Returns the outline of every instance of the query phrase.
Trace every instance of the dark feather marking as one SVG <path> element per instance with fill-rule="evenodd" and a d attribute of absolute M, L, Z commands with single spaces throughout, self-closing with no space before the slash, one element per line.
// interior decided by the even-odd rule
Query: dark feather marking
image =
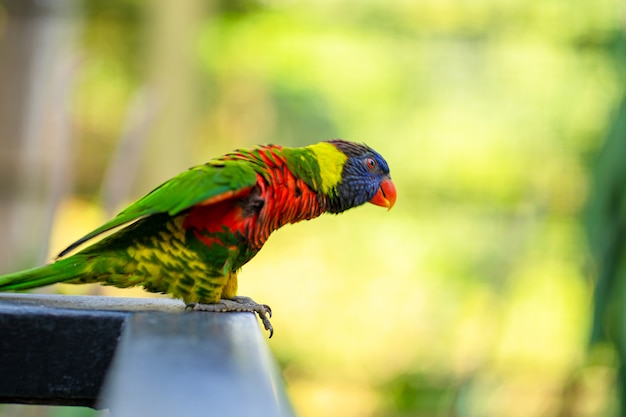
<path fill-rule="evenodd" d="M 183 297 L 185 296 L 189 296 L 190 294 L 190 292 L 189 287 L 181 285 L 176 285 L 176 289 L 177 289 L 179 293 L 181 293 Z"/>
<path fill-rule="evenodd" d="M 248 196 L 241 201 L 242 215 L 244 217 L 250 217 L 256 215 L 261 211 L 265 204 L 265 201 L 261 195 L 261 189 L 257 186 L 252 189 L 252 190 Z"/>
<path fill-rule="evenodd" d="M 364 153 L 374 150 L 364 144 L 360 144 L 352 142 L 345 141 L 340 139 L 335 139 L 333 140 L 329 140 L 328 142 L 334 145 L 341 151 L 349 158 L 354 157 L 361 157 Z"/>

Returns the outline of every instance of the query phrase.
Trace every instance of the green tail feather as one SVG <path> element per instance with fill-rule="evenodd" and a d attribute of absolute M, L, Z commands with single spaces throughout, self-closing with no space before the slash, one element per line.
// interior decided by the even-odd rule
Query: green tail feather
<path fill-rule="evenodd" d="M 66 259 L 58 261 L 52 264 L 45 266 L 21 271 L 0 276 L 0 291 L 18 291 L 36 288 L 60 282 L 64 282 L 79 277 L 85 268 L 78 262 L 71 257 Z"/>

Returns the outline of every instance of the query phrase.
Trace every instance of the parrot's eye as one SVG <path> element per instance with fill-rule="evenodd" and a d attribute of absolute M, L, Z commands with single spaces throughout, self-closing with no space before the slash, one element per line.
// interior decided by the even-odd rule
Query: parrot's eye
<path fill-rule="evenodd" d="M 376 166 L 376 162 L 375 160 L 371 158 L 367 158 L 366 160 L 366 164 L 369 170 L 373 170 Z"/>

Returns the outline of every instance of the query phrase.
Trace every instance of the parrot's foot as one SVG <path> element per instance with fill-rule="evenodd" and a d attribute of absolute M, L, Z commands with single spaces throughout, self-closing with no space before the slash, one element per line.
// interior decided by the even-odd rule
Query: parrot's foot
<path fill-rule="evenodd" d="M 252 312 L 258 315 L 264 326 L 265 330 L 269 331 L 269 338 L 271 338 L 273 334 L 273 328 L 269 319 L 272 315 L 271 308 L 265 304 L 259 304 L 249 297 L 241 296 L 235 296 L 230 299 L 221 299 L 218 303 L 214 304 L 190 303 L 185 308 L 197 311 L 220 312 Z"/>

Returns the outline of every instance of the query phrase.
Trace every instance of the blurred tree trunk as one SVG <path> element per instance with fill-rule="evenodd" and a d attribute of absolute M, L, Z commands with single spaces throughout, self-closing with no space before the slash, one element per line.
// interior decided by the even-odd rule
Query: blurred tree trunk
<path fill-rule="evenodd" d="M 75 32 L 75 0 L 48 2 L 14 0 L 3 2 L 7 22 L 0 38 L 0 78 L 2 85 L 0 92 L 0 237 L 0 272 L 7 272 L 15 268 L 42 262 L 45 257 L 52 216 L 55 205 L 67 189 L 70 151 L 67 111 L 68 90 L 72 82 L 68 58 Z"/>
<path fill-rule="evenodd" d="M 146 37 L 148 42 L 147 71 L 148 83 L 152 98 L 156 101 L 156 116 L 146 151 L 138 186 L 142 193 L 197 162 L 190 147 L 196 128 L 198 109 L 198 73 L 195 67 L 196 59 L 196 43 L 202 24 L 206 19 L 211 2 L 200 0 L 184 0 L 176 2 L 160 1 L 146 3 L 148 27 Z"/>

